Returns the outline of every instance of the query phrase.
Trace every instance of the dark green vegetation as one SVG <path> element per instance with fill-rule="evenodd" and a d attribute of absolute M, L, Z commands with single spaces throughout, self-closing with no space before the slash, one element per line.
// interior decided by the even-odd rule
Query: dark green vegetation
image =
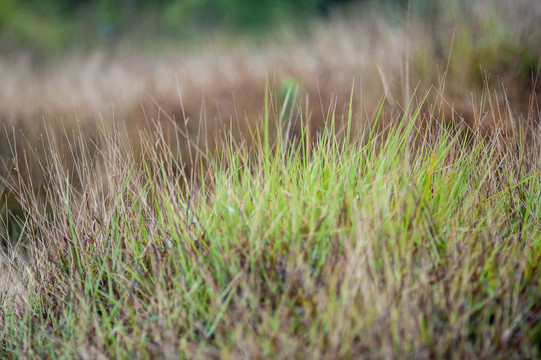
<path fill-rule="evenodd" d="M 5 46 L 21 46 L 30 47 L 46 53 L 56 53 L 69 47 L 84 48 L 109 42 L 134 31 L 141 37 L 146 31 L 148 37 L 169 35 L 184 40 L 217 31 L 243 31 L 268 30 L 292 21 L 306 20 L 312 16 L 321 16 L 345 2 L 338 0 L 193 0 L 129 0 L 125 1 L 101 0 L 96 1 L 80 0 L 0 0 L 0 39 Z"/>
<path fill-rule="evenodd" d="M 15 47 L 32 50 L 46 56 L 55 55 L 69 49 L 86 50 L 95 46 L 114 43 L 118 40 L 129 37 L 139 43 L 149 45 L 158 38 L 179 41 L 185 44 L 200 41 L 206 35 L 225 32 L 235 36 L 248 32 L 262 34 L 268 31 L 293 26 L 305 29 L 309 19 L 322 18 L 341 13 L 347 14 L 349 9 L 368 4 L 372 5 L 390 16 L 393 22 L 401 22 L 405 10 L 416 14 L 433 16 L 440 10 L 442 1 L 414 0 L 214 0 L 119 0 L 0 0 L 0 46 L 4 49 L 11 49 Z"/>

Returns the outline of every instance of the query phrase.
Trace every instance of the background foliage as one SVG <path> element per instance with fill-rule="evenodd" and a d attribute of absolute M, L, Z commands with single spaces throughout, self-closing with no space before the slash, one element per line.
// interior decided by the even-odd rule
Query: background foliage
<path fill-rule="evenodd" d="M 298 24 L 310 18 L 326 16 L 347 6 L 370 2 L 369 0 L 173 0 L 42 0 L 0 0 L 0 43 L 3 48 L 30 47 L 49 53 L 55 53 L 71 46 L 86 46 L 111 41 L 127 33 L 137 32 L 145 34 L 174 36 L 178 38 L 192 38 L 197 34 L 213 31 L 258 31 L 267 30 L 283 24 Z M 386 1 L 371 1 L 391 13 L 401 7 L 408 7 L 413 11 L 436 7 L 436 2 L 421 0 L 384 0 Z"/>

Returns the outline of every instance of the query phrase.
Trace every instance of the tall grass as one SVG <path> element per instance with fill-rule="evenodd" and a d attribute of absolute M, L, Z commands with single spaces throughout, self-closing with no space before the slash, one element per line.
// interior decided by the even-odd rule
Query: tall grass
<path fill-rule="evenodd" d="M 536 358 L 541 356 L 540 286 L 541 194 L 538 130 L 518 127 L 512 137 L 486 137 L 445 125 L 422 113 L 424 99 L 413 98 L 403 114 L 385 112 L 383 103 L 370 125 L 350 134 L 353 116 L 345 117 L 345 127 L 338 126 L 331 111 L 325 129 L 310 142 L 307 126 L 290 139 L 272 114 L 270 98 L 260 127 L 254 127 L 251 140 L 237 141 L 228 135 L 217 150 L 206 153 L 192 145 L 194 176 L 186 176 L 175 145 L 166 142 L 159 124 L 154 132 L 141 132 L 138 139 L 123 137 L 121 131 L 101 131 L 98 141 L 89 143 L 82 132 L 65 142 L 48 133 L 40 167 L 46 179 L 45 197 L 37 198 L 31 188 L 17 187 L 24 183 L 17 173 L 1 182 L 12 187 L 26 215 L 22 220 L 20 242 L 28 248 L 26 260 L 14 252 L 3 257 L 11 273 L 20 275 L 26 289 L 22 298 L 3 298 L 0 349 L 2 358 L 148 358 L 359 358 Z M 75 158 L 73 171 L 65 160 L 66 152 Z M 37 160 L 33 154 L 16 154 Z"/>
<path fill-rule="evenodd" d="M 0 60 L 0 161 L 0 358 L 541 358 L 541 297 L 540 284 L 541 226 L 539 68 L 538 14 L 541 10 L 534 0 L 481 0 L 467 5 L 463 2 L 438 3 L 432 21 L 420 21 L 413 9 L 410 17 L 391 25 L 378 16 L 363 22 L 338 18 L 326 26 L 314 25 L 309 35 L 255 44 L 213 45 L 195 50 L 163 52 L 158 58 L 124 49 L 115 55 L 99 51 L 41 64 L 29 57 L 3 56 Z M 430 89 L 424 96 L 411 90 L 419 80 L 418 89 Z"/>

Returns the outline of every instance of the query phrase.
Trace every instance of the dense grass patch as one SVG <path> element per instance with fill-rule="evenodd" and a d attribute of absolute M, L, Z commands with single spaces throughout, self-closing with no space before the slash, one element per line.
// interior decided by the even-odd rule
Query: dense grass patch
<path fill-rule="evenodd" d="M 330 115 L 324 130 L 311 142 L 305 128 L 292 137 L 280 128 L 276 137 L 269 135 L 274 122 L 267 109 L 261 128 L 248 143 L 228 139 L 214 152 L 205 152 L 192 145 L 195 173 L 188 176 L 174 146 L 166 143 L 158 125 L 156 133 L 142 132 L 139 141 L 123 139 L 120 132 L 102 132 L 99 142 L 88 142 L 82 133 L 62 149 L 52 135 L 47 140 L 41 167 L 47 181 L 45 198 L 37 198 L 15 174 L 1 182 L 12 187 L 26 215 L 22 222 L 20 240 L 30 251 L 27 267 L 18 256 L 4 257 L 10 271 L 22 273 L 27 287 L 23 301 L 3 298 L 0 349 L 2 358 L 112 357 L 217 358 L 352 358 L 361 356 L 375 358 L 510 358 L 536 358 L 541 356 L 540 286 L 541 195 L 538 132 L 518 128 L 511 137 L 484 137 L 446 126 L 420 114 L 421 105 L 394 116 L 380 112 L 372 125 L 353 136 L 351 114 L 340 131 Z M 75 159 L 72 172 L 63 161 L 68 151 Z"/>

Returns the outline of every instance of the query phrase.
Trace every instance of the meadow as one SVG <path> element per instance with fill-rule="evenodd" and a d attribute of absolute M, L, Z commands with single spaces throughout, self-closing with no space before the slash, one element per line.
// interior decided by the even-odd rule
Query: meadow
<path fill-rule="evenodd" d="M 124 43 L 43 60 L 22 51 L 0 57 L 0 193 L 1 197 L 0 358 L 373 358 L 392 359 L 473 358 L 532 359 L 541 357 L 541 155 L 540 129 L 541 9 L 535 0 L 481 0 L 471 4 L 456 1 L 428 16 L 411 11 L 398 22 L 367 6 L 355 16 L 345 14 L 314 23 L 302 31 L 286 28 L 273 35 L 239 39 L 215 35 L 199 46 L 179 48 L 162 44 L 147 50 Z"/>

